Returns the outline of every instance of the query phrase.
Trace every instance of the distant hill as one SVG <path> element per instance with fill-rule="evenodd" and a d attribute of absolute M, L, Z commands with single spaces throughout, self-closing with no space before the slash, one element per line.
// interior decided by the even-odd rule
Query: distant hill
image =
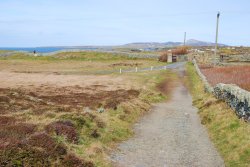
<path fill-rule="evenodd" d="M 130 48 L 144 49 L 147 48 L 163 48 L 167 46 L 163 43 L 153 42 L 139 42 L 137 43 L 131 43 L 119 46 L 119 47 Z"/>
<path fill-rule="evenodd" d="M 78 50 L 97 51 L 111 51 L 117 49 L 123 48 L 128 49 L 141 49 L 150 51 L 151 50 L 166 48 L 171 47 L 181 46 L 184 44 L 181 42 L 174 42 L 171 41 L 167 42 L 161 42 L 163 43 L 157 42 L 143 42 L 129 43 L 124 45 L 110 46 L 57 46 L 37 47 L 24 47 L 26 48 L 18 47 L 0 47 L 0 50 L 4 50 L 19 51 L 33 52 L 35 50 L 40 53 L 46 53 L 59 51 L 66 50 Z M 213 46 L 216 44 L 209 42 L 201 41 L 194 39 L 188 39 L 185 45 L 197 47 L 204 46 Z M 219 44 L 219 46 L 228 46 L 224 44 L 223 44 Z"/>
<path fill-rule="evenodd" d="M 165 42 L 161 43 L 157 42 L 143 42 L 131 43 L 119 46 L 119 47 L 132 48 L 142 49 L 149 48 L 158 48 L 173 47 L 180 46 L 184 44 L 181 42 L 176 42 L 168 41 L 170 42 Z M 215 44 L 216 43 L 201 41 L 194 39 L 189 39 L 188 41 L 187 39 L 186 45 L 191 46 L 214 46 Z M 219 44 L 219 46 L 228 46 L 224 44 L 223 44 Z"/>
<path fill-rule="evenodd" d="M 216 44 L 211 42 L 206 42 L 193 39 L 189 39 L 188 41 L 187 39 L 186 45 L 193 46 L 213 46 Z M 217 44 L 220 46 L 226 46 L 228 45 L 222 44 Z"/>

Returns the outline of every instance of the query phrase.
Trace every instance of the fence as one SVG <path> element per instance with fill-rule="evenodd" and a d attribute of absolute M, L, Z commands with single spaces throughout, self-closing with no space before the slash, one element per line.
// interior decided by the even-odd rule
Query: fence
<path fill-rule="evenodd" d="M 115 73 L 119 74 L 128 73 L 136 73 L 150 71 L 155 71 L 171 69 L 175 69 L 184 66 L 182 65 L 186 63 L 184 62 L 179 62 L 177 63 L 167 64 L 164 66 L 153 66 L 141 68 L 137 67 L 128 69 L 122 69 L 122 68 L 115 70 L 99 71 L 86 73 L 89 74 L 110 74 Z"/>

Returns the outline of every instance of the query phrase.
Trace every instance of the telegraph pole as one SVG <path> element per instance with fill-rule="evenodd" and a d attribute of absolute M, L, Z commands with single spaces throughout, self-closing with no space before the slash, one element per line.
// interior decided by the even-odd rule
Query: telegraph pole
<path fill-rule="evenodd" d="M 219 26 L 219 22 L 220 12 L 218 12 L 217 15 L 217 20 L 216 29 L 216 33 L 215 46 L 215 56 L 214 54 L 216 60 L 217 55 L 218 43 L 218 34 Z M 215 60 L 214 59 L 214 61 L 215 61 Z"/>
<path fill-rule="evenodd" d="M 184 47 L 186 44 L 186 32 L 184 32 Z"/>

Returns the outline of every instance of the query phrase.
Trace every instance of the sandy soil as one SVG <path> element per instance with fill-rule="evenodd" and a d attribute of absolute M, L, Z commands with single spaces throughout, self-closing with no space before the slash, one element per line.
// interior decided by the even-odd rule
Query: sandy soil
<path fill-rule="evenodd" d="M 37 110 L 41 113 L 52 108 L 64 107 L 65 110 L 76 108 L 88 107 L 94 109 L 101 107 L 115 109 L 121 103 L 139 96 L 139 92 L 135 85 L 126 79 L 126 77 L 105 76 L 81 75 L 61 75 L 38 73 L 22 73 L 4 72 L 0 72 L 0 113 L 4 113 L 20 111 L 26 111 L 29 109 Z"/>
<path fill-rule="evenodd" d="M 30 73 L 24 73 L 4 72 L 0 72 L 0 88 L 17 88 L 28 89 L 30 90 L 39 88 L 41 92 L 47 92 L 51 88 L 62 87 L 60 88 L 71 87 L 73 91 L 74 89 L 79 90 L 76 88 L 87 88 L 85 89 L 81 89 L 87 92 L 96 91 L 100 90 L 111 91 L 119 89 L 131 89 L 131 83 L 123 77 L 105 76 L 85 75 L 62 75 L 48 74 L 40 73 L 36 74 Z M 52 93 L 54 92 L 49 92 Z"/>

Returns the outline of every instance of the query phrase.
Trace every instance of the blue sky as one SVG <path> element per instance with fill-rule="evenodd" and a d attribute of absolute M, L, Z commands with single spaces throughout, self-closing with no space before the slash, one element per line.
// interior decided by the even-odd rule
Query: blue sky
<path fill-rule="evenodd" d="M 250 46 L 250 0 L 209 0 L 204 1 L 200 0 L 70 0 L 5 0 L 0 0 L 0 47 L 11 47 L 56 46 L 103 45 L 116 45 L 134 42 L 155 42 L 178 41 L 183 41 L 183 35 L 186 30 L 188 39 L 195 39 L 214 42 L 215 38 L 215 28 L 217 11 L 221 11 L 221 15 L 219 35 L 219 42 L 231 45 L 246 45 Z"/>

